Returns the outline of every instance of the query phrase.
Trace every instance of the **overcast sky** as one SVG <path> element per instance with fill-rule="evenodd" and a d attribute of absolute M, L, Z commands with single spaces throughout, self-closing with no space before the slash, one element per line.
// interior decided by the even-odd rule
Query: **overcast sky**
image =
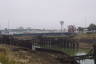
<path fill-rule="evenodd" d="M 91 23 L 95 23 L 96 25 L 96 0 L 0 0 L 0 22 L 1 28 L 4 28 L 8 27 L 8 21 L 9 19 L 9 24 L 10 28 L 16 28 L 20 26 L 27 27 L 37 28 L 41 29 L 45 28 L 46 29 L 58 29 L 60 28 L 60 24 L 59 22 L 63 20 L 64 22 L 64 27 L 67 27 L 67 25 L 71 25 L 72 23 L 72 25 L 81 26 L 87 26 Z"/>

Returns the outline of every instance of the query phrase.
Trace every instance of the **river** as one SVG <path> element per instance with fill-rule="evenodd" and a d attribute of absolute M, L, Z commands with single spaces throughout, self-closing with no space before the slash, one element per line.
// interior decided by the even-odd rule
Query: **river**
<path fill-rule="evenodd" d="M 76 50 L 68 49 L 64 49 L 64 53 L 65 52 L 70 55 L 73 56 L 85 55 L 91 50 L 89 49 L 80 49 Z M 81 64 L 94 64 L 94 63 L 93 59 L 87 59 L 83 60 L 77 61 L 78 62 Z"/>
<path fill-rule="evenodd" d="M 58 50 L 63 51 L 71 56 L 74 56 L 85 55 L 91 50 L 89 49 L 79 49 L 75 50 L 66 48 L 67 49 L 60 49 Z M 94 61 L 91 59 L 87 59 L 83 60 L 77 61 L 78 62 L 81 64 L 94 64 Z"/>
<path fill-rule="evenodd" d="M 81 64 L 94 64 L 94 63 L 93 59 L 87 59 L 83 60 L 77 61 L 78 62 Z M 85 55 L 87 53 L 85 52 L 80 52 L 76 53 L 77 56 L 81 55 Z"/>

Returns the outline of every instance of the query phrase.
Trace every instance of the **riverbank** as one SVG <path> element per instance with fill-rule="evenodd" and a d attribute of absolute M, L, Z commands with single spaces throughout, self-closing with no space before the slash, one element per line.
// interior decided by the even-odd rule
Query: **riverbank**
<path fill-rule="evenodd" d="M 85 48 L 89 49 L 93 47 L 93 43 L 94 45 L 96 42 L 96 34 L 78 34 L 74 36 L 73 39 L 77 40 L 77 41 L 79 44 L 79 48 L 85 49 Z"/>
<path fill-rule="evenodd" d="M 28 50 L 18 49 L 18 47 L 12 46 L 10 45 L 0 44 L 0 62 L 3 64 L 72 64 L 73 59 L 69 58 L 71 57 L 63 54 L 53 53 L 46 51 L 48 52 L 38 51 L 34 51 Z"/>

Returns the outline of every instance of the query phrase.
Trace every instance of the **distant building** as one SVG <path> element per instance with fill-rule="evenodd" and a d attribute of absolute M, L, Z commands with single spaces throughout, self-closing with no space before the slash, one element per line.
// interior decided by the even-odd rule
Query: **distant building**
<path fill-rule="evenodd" d="M 1 30 L 1 34 L 6 34 L 4 35 L 11 34 L 20 34 L 33 33 L 57 33 L 61 31 L 55 30 L 49 30 L 37 29 L 3 29 L 5 30 Z"/>
<path fill-rule="evenodd" d="M 3 30 L 1 30 L 1 34 L 8 35 L 9 34 L 9 30 L 6 28 Z"/>

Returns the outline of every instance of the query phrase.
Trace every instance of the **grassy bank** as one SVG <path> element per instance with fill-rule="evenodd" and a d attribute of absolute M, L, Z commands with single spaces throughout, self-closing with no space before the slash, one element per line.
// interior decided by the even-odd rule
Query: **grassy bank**
<path fill-rule="evenodd" d="M 17 49 L 18 47 L 11 46 L 7 45 L 0 45 L 0 62 L 3 64 L 62 64 L 62 62 L 56 58 L 58 57 L 56 56 L 61 56 L 62 58 L 62 54 L 56 54 L 48 52 L 34 51 L 32 51 L 30 50 L 31 51 L 27 50 Z M 70 58 L 69 57 L 66 57 L 66 54 L 64 59 L 68 58 L 66 59 Z M 72 64 L 70 62 L 68 64 Z M 72 59 L 68 60 L 70 61 Z M 67 64 L 66 62 L 64 63 Z"/>
<path fill-rule="evenodd" d="M 91 39 L 96 38 L 96 34 L 77 34 L 79 35 L 75 35 L 74 38 L 75 39 L 86 39 L 84 38 L 88 39 L 90 38 Z"/>

